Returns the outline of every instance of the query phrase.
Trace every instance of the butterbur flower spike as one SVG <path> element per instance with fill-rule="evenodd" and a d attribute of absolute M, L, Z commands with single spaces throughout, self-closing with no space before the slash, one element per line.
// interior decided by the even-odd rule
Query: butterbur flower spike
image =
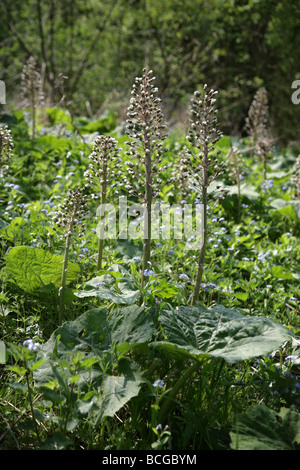
<path fill-rule="evenodd" d="M 115 194 L 118 192 L 113 186 L 113 178 L 118 177 L 121 172 L 121 166 L 119 152 L 117 145 L 117 141 L 111 137 L 102 135 L 96 138 L 94 144 L 93 151 L 89 157 L 90 162 L 89 169 L 84 173 L 88 187 L 96 186 L 100 191 L 100 208 L 105 208 L 109 191 L 113 190 Z M 98 246 L 98 255 L 97 268 L 99 271 L 102 267 L 103 244 L 104 240 L 101 230 L 103 229 L 102 225 L 103 215 L 104 211 L 100 211 L 100 232 Z"/>
<path fill-rule="evenodd" d="M 266 180 L 267 166 L 267 162 L 271 147 L 271 141 L 267 125 L 268 121 L 268 97 L 266 88 L 262 87 L 258 89 L 250 106 L 246 120 L 245 127 L 246 131 L 247 131 L 250 143 L 253 147 L 253 149 L 262 162 L 263 166 L 263 179 Z"/>
<path fill-rule="evenodd" d="M 41 75 L 37 69 L 37 64 L 35 58 L 31 56 L 26 63 L 23 68 L 21 76 L 21 93 L 23 104 L 22 102 L 23 107 L 31 109 L 32 117 L 32 138 L 36 137 L 35 136 L 36 124 L 36 108 L 44 104 L 43 82 Z"/>
<path fill-rule="evenodd" d="M 70 191 L 66 199 L 63 203 L 59 205 L 58 211 L 56 215 L 53 219 L 57 224 L 59 226 L 64 229 L 66 238 L 76 231 L 77 231 L 79 236 L 82 236 L 85 228 L 85 225 L 82 220 L 86 214 L 88 208 L 87 199 L 86 195 L 84 194 L 85 188 L 78 188 Z"/>
<path fill-rule="evenodd" d="M 152 203 L 153 199 L 159 191 L 160 181 L 157 175 L 164 169 L 161 167 L 162 157 L 167 149 L 163 145 L 166 135 L 165 129 L 166 127 L 163 121 L 163 114 L 160 105 L 160 100 L 157 95 L 157 88 L 152 84 L 155 79 L 152 70 L 148 71 L 144 68 L 142 77 L 136 78 L 132 90 L 132 96 L 128 110 L 127 117 L 127 123 L 128 133 L 132 140 L 126 143 L 131 147 L 127 154 L 138 161 L 137 165 L 133 162 L 129 162 L 129 177 L 135 177 L 135 182 L 139 181 L 142 186 L 143 190 L 139 190 L 138 196 L 145 203 L 144 226 L 143 255 L 143 263 L 141 283 L 143 287 L 144 281 L 144 274 L 150 261 L 151 245 L 151 217 Z M 139 168 L 141 162 L 144 167 L 144 174 L 142 174 Z M 130 181 L 128 180 L 127 186 L 130 187 Z"/>
<path fill-rule="evenodd" d="M 6 125 L 5 127 L 1 128 L 0 129 L 0 171 L 2 172 L 8 169 L 9 168 L 9 164 L 13 155 L 13 141 L 11 136 L 11 132 Z"/>
<path fill-rule="evenodd" d="M 86 195 L 84 194 L 85 188 L 78 188 L 70 191 L 64 203 L 59 206 L 59 210 L 54 218 L 57 223 L 65 232 L 65 244 L 64 257 L 62 269 L 61 286 L 59 290 L 59 324 L 62 321 L 64 309 L 64 297 L 68 266 L 68 260 L 72 234 L 77 232 L 79 237 L 84 234 L 85 224 L 81 222 L 86 214 L 88 206 L 86 200 Z"/>
<path fill-rule="evenodd" d="M 188 152 L 190 159 L 189 171 L 200 191 L 199 195 L 203 209 L 201 219 L 201 243 L 197 267 L 197 272 L 192 299 L 192 306 L 197 302 L 204 271 L 204 265 L 207 239 L 208 195 L 208 187 L 218 176 L 222 174 L 227 163 L 219 161 L 219 153 L 212 155 L 216 142 L 222 137 L 222 133 L 218 129 L 217 115 L 218 111 L 215 104 L 217 92 L 213 89 L 207 90 L 207 85 L 204 85 L 202 93 L 197 90 L 191 100 L 191 115 L 189 132 L 187 139 L 190 144 L 190 148 Z M 222 198 L 221 194 L 218 199 Z"/>

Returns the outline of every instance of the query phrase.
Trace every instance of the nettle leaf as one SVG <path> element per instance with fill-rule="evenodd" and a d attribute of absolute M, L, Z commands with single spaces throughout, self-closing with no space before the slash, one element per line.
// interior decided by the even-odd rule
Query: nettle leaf
<path fill-rule="evenodd" d="M 178 310 L 161 312 L 159 320 L 167 337 L 165 341 L 151 343 L 152 346 L 172 356 L 193 358 L 206 357 L 216 357 L 223 358 L 230 363 L 234 363 L 266 355 L 276 350 L 285 342 L 292 339 L 292 333 L 286 328 L 268 318 L 260 317 L 246 316 L 220 305 L 210 309 L 201 306 L 193 307 L 180 306 Z"/>
<path fill-rule="evenodd" d="M 287 408 L 281 408 L 278 412 L 270 409 L 263 405 L 256 405 L 251 407 L 244 413 L 238 417 L 230 434 L 231 438 L 231 448 L 235 450 L 296 450 L 296 446 L 300 444 L 300 414 Z"/>
<path fill-rule="evenodd" d="M 53 255 L 45 250 L 24 246 L 20 246 L 11 248 L 6 258 L 6 270 L 7 276 L 13 279 L 21 289 L 27 292 L 32 292 L 44 286 L 52 284 L 57 287 L 60 285 L 63 262 L 63 256 L 57 255 Z M 67 277 L 67 281 L 68 283 L 77 279 L 80 269 L 79 265 L 70 262 L 68 266 Z"/>

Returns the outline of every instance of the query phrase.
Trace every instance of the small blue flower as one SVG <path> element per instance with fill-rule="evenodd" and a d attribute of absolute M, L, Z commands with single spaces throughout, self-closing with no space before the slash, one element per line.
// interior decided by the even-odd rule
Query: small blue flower
<path fill-rule="evenodd" d="M 24 346 L 30 350 L 35 351 L 36 351 L 38 347 L 42 348 L 42 345 L 39 343 L 34 343 L 32 339 L 28 339 L 30 340 L 27 340 L 23 342 L 23 346 Z"/>
<path fill-rule="evenodd" d="M 163 388 L 165 384 L 163 380 L 157 379 L 152 385 L 155 387 Z"/>
<path fill-rule="evenodd" d="M 154 275 L 154 271 L 150 269 L 146 269 L 143 274 L 144 274 L 145 277 L 150 277 L 148 276 Z"/>
<path fill-rule="evenodd" d="M 49 200 L 45 200 L 47 201 L 44 201 L 44 205 L 46 205 L 46 204 L 50 206 L 51 207 L 55 206 L 53 205 L 55 204 L 51 201 Z"/>
<path fill-rule="evenodd" d="M 174 250 L 170 250 L 166 253 L 169 255 L 172 255 L 176 252 Z"/>

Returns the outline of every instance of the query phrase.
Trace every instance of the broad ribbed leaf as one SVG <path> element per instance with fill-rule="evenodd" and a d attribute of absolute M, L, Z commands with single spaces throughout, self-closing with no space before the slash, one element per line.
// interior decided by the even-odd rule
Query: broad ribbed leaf
<path fill-rule="evenodd" d="M 295 446 L 300 444 L 300 414 L 289 409 L 283 408 L 278 412 L 272 410 L 263 405 L 256 405 L 251 407 L 244 413 L 238 417 L 230 434 L 231 438 L 231 448 L 235 450 L 296 450 Z"/>
<path fill-rule="evenodd" d="M 125 354 L 130 348 L 150 341 L 154 330 L 153 323 L 149 314 L 142 307 L 134 306 L 126 307 L 114 310 L 109 314 L 106 308 L 92 309 L 83 314 L 73 321 L 66 322 L 54 332 L 47 342 L 43 346 L 42 355 L 51 353 L 56 347 L 57 355 L 60 359 L 65 357 L 68 358 L 71 352 L 82 352 L 85 358 L 92 354 L 99 357 L 115 344 L 120 354 Z M 43 383 L 47 375 L 52 375 L 50 364 L 44 363 L 36 372 L 35 379 Z"/>
<path fill-rule="evenodd" d="M 80 298 L 89 297 L 97 297 L 119 305 L 126 305 L 135 303 L 141 293 L 134 283 L 132 278 L 124 267 L 117 265 L 113 265 L 109 270 L 100 272 L 101 275 L 89 280 L 84 286 L 84 288 L 76 292 L 75 295 Z"/>
<path fill-rule="evenodd" d="M 108 375 L 105 377 L 101 391 L 101 395 L 99 399 L 93 403 L 99 408 L 93 414 L 93 420 L 95 425 L 98 425 L 104 417 L 113 417 L 115 413 L 119 411 L 130 399 L 138 395 L 140 387 L 144 381 L 142 374 L 129 369 L 125 375 L 115 376 Z"/>
<path fill-rule="evenodd" d="M 60 287 L 63 262 L 63 256 L 58 255 L 54 255 L 44 250 L 26 246 L 19 246 L 11 248 L 6 259 L 6 269 L 7 275 L 15 281 L 20 288 L 27 292 L 32 292 L 44 286 L 52 284 L 57 287 Z M 69 262 L 67 273 L 67 283 L 77 279 L 77 277 L 80 272 L 80 268 L 77 264 Z"/>
<path fill-rule="evenodd" d="M 123 354 L 133 347 L 150 341 L 154 328 L 150 315 L 142 307 L 134 306 L 118 309 L 108 312 L 106 308 L 92 309 L 73 321 L 66 322 L 54 332 L 48 341 L 43 346 L 40 356 L 49 359 L 34 372 L 35 384 L 40 387 L 40 391 L 44 393 L 46 383 L 54 377 L 60 382 L 60 372 L 56 364 L 63 364 L 69 384 L 73 378 L 68 372 L 68 366 L 72 368 L 72 355 L 80 353 L 80 366 L 76 375 L 76 386 L 84 388 L 89 384 L 89 392 L 96 392 L 91 395 L 91 400 L 81 403 L 81 412 L 91 412 L 91 420 L 97 424 L 106 416 L 112 416 L 132 398 L 138 394 L 141 385 L 144 381 L 142 373 L 136 370 L 135 365 L 123 357 L 119 356 L 117 372 L 111 369 L 108 351 L 112 351 L 115 345 L 120 354 Z M 104 373 L 97 363 L 107 361 L 107 368 Z M 63 379 L 60 387 L 64 388 Z M 46 390 L 46 397 L 51 398 Z M 54 401 L 58 398 L 54 396 Z"/>
<path fill-rule="evenodd" d="M 196 358 L 200 356 L 207 356 L 224 358 L 228 363 L 234 363 L 260 356 L 266 355 L 276 350 L 284 343 L 292 338 L 291 332 L 286 328 L 268 318 L 246 316 L 220 305 L 210 309 L 199 306 L 195 307 L 180 306 L 178 310 L 170 311 L 165 311 L 160 314 L 160 322 L 167 338 L 165 341 L 151 343 L 151 345 L 171 355 L 178 356 L 186 356 L 192 358 Z"/>

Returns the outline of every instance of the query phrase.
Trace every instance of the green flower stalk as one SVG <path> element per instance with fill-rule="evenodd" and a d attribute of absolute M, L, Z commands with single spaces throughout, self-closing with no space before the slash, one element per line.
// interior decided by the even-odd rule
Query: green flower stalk
<path fill-rule="evenodd" d="M 117 141 L 111 137 L 107 136 L 100 136 L 95 139 L 93 151 L 89 157 L 90 161 L 89 168 L 84 175 L 87 181 L 87 186 L 92 186 L 94 185 L 98 187 L 100 191 L 101 204 L 100 209 L 105 207 L 106 202 L 107 204 L 107 196 L 114 177 L 117 171 L 120 167 L 120 163 L 119 150 L 117 146 Z M 100 230 L 98 246 L 97 268 L 98 270 L 102 269 L 103 247 L 104 243 L 103 230 L 103 223 L 104 213 L 103 209 L 100 213 Z"/>
<path fill-rule="evenodd" d="M 11 136 L 11 132 L 6 125 L 5 127 L 1 128 L 0 129 L 0 171 L 1 173 L 5 171 L 9 168 L 9 164 L 13 155 L 13 141 Z"/>
<path fill-rule="evenodd" d="M 31 109 L 32 119 L 32 139 L 34 139 L 36 130 L 36 108 L 44 103 L 43 84 L 41 76 L 37 69 L 36 61 L 34 57 L 30 57 L 27 62 L 23 68 L 21 76 L 21 92 L 23 100 L 23 107 L 27 107 Z"/>
<path fill-rule="evenodd" d="M 186 150 L 181 150 L 178 154 L 178 160 L 174 164 L 172 170 L 171 178 L 171 182 L 173 183 L 176 190 L 176 195 L 179 199 L 183 200 L 187 199 L 190 192 L 189 185 L 189 175 L 190 159 L 188 158 Z"/>
<path fill-rule="evenodd" d="M 65 301 L 64 297 L 65 293 L 66 282 L 68 266 L 68 260 L 71 241 L 71 237 L 76 231 L 79 237 L 84 234 L 85 224 L 81 222 L 86 213 L 88 206 L 86 202 L 86 197 L 84 194 L 84 188 L 78 188 L 70 191 L 64 203 L 61 204 L 54 220 L 65 232 L 65 243 L 63 267 L 62 269 L 61 286 L 59 290 L 59 324 L 61 324 L 63 318 Z"/>
<path fill-rule="evenodd" d="M 190 172 L 191 176 L 199 187 L 200 191 L 199 197 L 200 197 L 202 206 L 201 223 L 201 243 L 198 260 L 196 278 L 191 301 L 193 306 L 197 301 L 204 272 L 207 237 L 208 195 L 208 189 L 211 183 L 224 171 L 225 163 L 218 161 L 218 153 L 210 158 L 210 154 L 214 149 L 215 145 L 222 135 L 218 129 L 217 112 L 215 105 L 217 91 L 211 90 L 207 92 L 207 85 L 204 85 L 203 93 L 195 92 L 191 100 L 191 114 L 189 135 L 186 137 L 192 146 L 189 152 L 190 160 Z M 222 198 L 221 194 L 218 199 Z"/>
<path fill-rule="evenodd" d="M 159 191 L 159 185 L 162 181 L 157 176 L 163 169 L 160 165 L 164 153 L 167 149 L 163 146 L 163 142 L 166 136 L 165 131 L 166 126 L 163 122 L 163 115 L 160 105 L 160 100 L 157 96 L 158 89 L 152 83 L 155 79 L 151 70 L 147 72 L 144 68 L 142 77 L 137 77 L 131 91 L 132 96 L 127 116 L 128 133 L 132 140 L 128 143 L 131 149 L 127 153 L 137 159 L 138 163 L 136 166 L 132 161 L 129 165 L 131 175 L 134 175 L 136 181 L 144 186 L 144 195 L 138 194 L 145 204 L 144 221 L 143 246 L 143 257 L 141 283 L 144 286 L 144 273 L 149 269 L 151 262 L 151 219 L 152 203 L 153 199 Z M 144 178 L 142 176 L 138 164 L 142 164 L 145 169 Z"/>
<path fill-rule="evenodd" d="M 250 144 L 261 160 L 263 165 L 263 180 L 267 180 L 267 165 L 268 155 L 271 147 L 269 134 L 267 126 L 268 120 L 268 97 L 266 88 L 262 87 L 258 89 L 250 106 L 246 120 L 245 127 L 249 138 Z"/>

